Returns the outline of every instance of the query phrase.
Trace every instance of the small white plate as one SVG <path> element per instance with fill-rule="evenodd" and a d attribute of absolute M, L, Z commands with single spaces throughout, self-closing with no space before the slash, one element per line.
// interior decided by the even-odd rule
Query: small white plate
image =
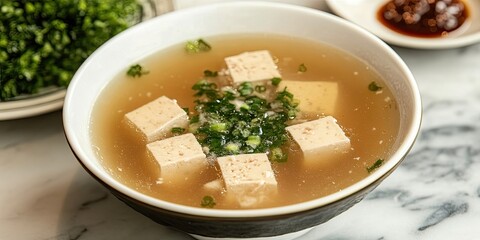
<path fill-rule="evenodd" d="M 9 101 L 0 102 L 0 120 L 7 120 L 16 119 L 34 116 L 53 111 L 60 109 L 62 107 L 64 99 L 66 92 L 65 88 L 48 87 L 48 88 L 42 89 L 39 93 L 31 95 L 23 95 Z"/>
<path fill-rule="evenodd" d="M 469 10 L 469 16 L 463 25 L 455 31 L 450 32 L 447 37 L 437 38 L 427 38 L 408 36 L 394 31 L 383 25 L 377 18 L 377 13 L 380 7 L 390 0 L 326 0 L 328 7 L 337 15 L 357 24 L 371 32 L 390 44 L 406 47 L 424 49 L 443 49 L 460 47 L 480 42 L 480 0 L 464 0 Z"/>

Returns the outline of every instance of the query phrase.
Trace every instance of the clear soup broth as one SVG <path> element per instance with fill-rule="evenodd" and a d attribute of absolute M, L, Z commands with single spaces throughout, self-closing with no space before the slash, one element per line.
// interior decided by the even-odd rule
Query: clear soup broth
<path fill-rule="evenodd" d="M 288 143 L 290 151 L 287 162 L 281 163 L 271 162 L 278 184 L 278 194 L 254 208 L 263 208 L 281 206 L 311 200 L 340 191 L 369 175 L 368 169 L 380 159 L 389 159 L 399 128 L 399 112 L 393 95 L 377 72 L 364 62 L 348 53 L 330 46 L 293 37 L 262 34 L 221 36 L 203 38 L 213 47 L 208 53 L 188 54 L 184 50 L 185 44 L 176 45 L 156 53 L 138 62 L 148 73 L 139 78 L 129 77 L 122 71 L 103 91 L 98 99 L 91 117 L 91 135 L 95 149 L 105 168 L 114 178 L 135 190 L 156 198 L 171 202 L 196 207 L 200 207 L 203 196 L 210 195 L 216 200 L 215 209 L 236 209 L 240 208 L 237 202 L 226 200 L 224 191 L 217 193 L 205 192 L 201 186 L 220 177 L 218 166 L 213 164 L 196 177 L 186 178 L 184 183 L 173 186 L 159 182 L 160 166 L 148 153 L 145 139 L 125 121 L 125 114 L 163 95 L 176 100 L 180 106 L 194 108 L 194 92 L 191 88 L 203 75 L 204 70 L 219 70 L 225 68 L 224 58 L 244 52 L 267 49 L 276 60 L 283 79 L 302 81 L 333 81 L 338 83 L 338 98 L 334 117 L 350 139 L 351 151 L 336 158 L 324 159 L 320 155 L 317 159 L 323 163 L 312 166 L 304 164 L 302 156 L 294 143 Z M 381 91 L 372 91 L 368 86 L 373 82 L 382 87 Z M 299 72 L 298 67 L 303 64 L 307 67 L 307 71 Z"/>

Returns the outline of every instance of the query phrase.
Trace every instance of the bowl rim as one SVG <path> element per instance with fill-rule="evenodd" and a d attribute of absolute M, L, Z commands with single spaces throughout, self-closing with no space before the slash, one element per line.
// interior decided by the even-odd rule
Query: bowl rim
<path fill-rule="evenodd" d="M 298 212 L 302 212 L 321 207 L 345 198 L 367 187 L 397 167 L 410 150 L 419 132 L 422 112 L 420 94 L 412 73 L 400 57 L 384 42 L 369 32 L 345 20 L 328 13 L 306 7 L 283 3 L 261 2 L 249 1 L 247 2 L 227 2 L 211 4 L 174 11 L 139 24 L 128 29 L 116 36 L 103 45 L 85 61 L 74 76 L 67 90 L 64 106 L 63 117 L 65 135 L 70 146 L 77 158 L 85 168 L 98 179 L 112 188 L 132 198 L 151 206 L 173 212 L 204 217 L 229 218 L 253 218 L 286 215 Z M 319 198 L 299 203 L 278 207 L 255 209 L 209 209 L 182 205 L 158 199 L 136 191 L 117 181 L 105 171 L 100 171 L 87 156 L 81 146 L 76 135 L 75 127 L 70 121 L 75 115 L 71 105 L 75 97 L 75 91 L 83 73 L 95 56 L 105 48 L 107 48 L 110 41 L 127 36 L 139 28 L 160 22 L 174 15 L 188 15 L 196 12 L 211 11 L 220 7 L 242 8 L 258 8 L 277 9 L 295 12 L 307 15 L 313 15 L 317 18 L 331 21 L 348 29 L 369 38 L 373 43 L 393 60 L 398 68 L 404 73 L 412 94 L 414 107 L 411 125 L 407 127 L 408 131 L 403 142 L 383 165 L 364 179 L 338 192 Z"/>

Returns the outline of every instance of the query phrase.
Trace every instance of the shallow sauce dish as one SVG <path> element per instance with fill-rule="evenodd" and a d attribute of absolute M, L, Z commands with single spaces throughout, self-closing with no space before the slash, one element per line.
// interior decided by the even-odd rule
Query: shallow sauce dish
<path fill-rule="evenodd" d="M 464 0 L 467 6 L 469 16 L 463 25 L 457 29 L 449 33 L 447 37 L 426 38 L 410 36 L 391 30 L 380 22 L 377 18 L 377 13 L 380 8 L 389 1 L 387 0 L 344 0 L 340 1 L 332 0 L 326 0 L 328 7 L 336 14 L 366 29 L 379 37 L 388 43 L 399 46 L 422 49 L 445 49 L 465 46 L 480 42 L 480 2 L 475 0 Z"/>
<path fill-rule="evenodd" d="M 136 210 L 159 223 L 176 228 L 201 239 L 229 238 L 291 239 L 304 233 L 313 227 L 327 221 L 351 207 L 377 186 L 399 165 L 412 146 L 418 133 L 421 119 L 421 101 L 416 83 L 410 71 L 396 53 L 378 38 L 357 26 L 334 16 L 313 9 L 285 4 L 261 2 L 233 2 L 208 5 L 174 12 L 149 20 L 129 29 L 108 41 L 88 58 L 75 75 L 67 91 L 64 107 L 63 118 L 66 137 L 72 150 L 85 170 L 106 187 L 117 197 Z M 244 34 L 261 34 L 268 33 L 295 37 L 327 44 L 343 50 L 359 58 L 375 69 L 384 79 L 395 96 L 401 117 L 399 131 L 391 157 L 378 169 L 362 180 L 338 192 L 324 197 L 301 203 L 272 208 L 241 210 L 227 210 L 190 207 L 164 201 L 150 197 L 124 185 L 111 176 L 101 163 L 92 146 L 90 123 L 91 114 L 99 95 L 116 75 L 138 61 L 152 54 L 168 47 L 195 39 L 228 34 Z"/>

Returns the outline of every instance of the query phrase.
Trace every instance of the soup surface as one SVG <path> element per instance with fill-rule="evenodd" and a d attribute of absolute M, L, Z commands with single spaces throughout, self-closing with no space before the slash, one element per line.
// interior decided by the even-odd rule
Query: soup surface
<path fill-rule="evenodd" d="M 310 200 L 340 191 L 366 177 L 384 159 L 388 159 L 399 128 L 399 113 L 394 97 L 382 79 L 375 70 L 352 55 L 327 45 L 286 36 L 245 34 L 210 37 L 204 39 L 212 47 L 211 51 L 194 54 L 188 54 L 185 50 L 185 43 L 173 46 L 152 55 L 138 62 L 147 73 L 138 78 L 128 77 L 123 71 L 104 89 L 95 106 L 91 119 L 91 134 L 95 150 L 100 157 L 103 165 L 112 176 L 133 189 L 156 198 L 180 204 L 201 207 L 202 198 L 210 195 L 215 201 L 215 209 L 236 209 L 241 207 L 234 201 L 228 201 L 224 191 L 213 193 L 204 191 L 203 184 L 221 177 L 218 165 L 213 164 L 193 177 L 186 176 L 184 183 L 171 185 L 159 180 L 160 168 L 158 164 L 148 153 L 146 146 L 147 142 L 125 119 L 125 114 L 161 96 L 166 96 L 177 101 L 180 106 L 194 109 L 194 92 L 191 87 L 203 77 L 205 70 L 218 71 L 227 67 L 223 58 L 249 51 L 268 50 L 274 58 L 283 79 L 299 81 L 325 81 L 338 83 L 338 97 L 334 116 L 350 140 L 351 148 L 349 152 L 325 159 L 318 155 L 318 164 L 306 164 L 298 147 L 292 140 L 286 143 L 289 154 L 286 162 L 271 162 L 278 185 L 278 193 L 254 207 L 259 208 L 281 206 Z M 323 117 L 320 113 L 318 116 L 301 116 L 307 119 Z"/>

